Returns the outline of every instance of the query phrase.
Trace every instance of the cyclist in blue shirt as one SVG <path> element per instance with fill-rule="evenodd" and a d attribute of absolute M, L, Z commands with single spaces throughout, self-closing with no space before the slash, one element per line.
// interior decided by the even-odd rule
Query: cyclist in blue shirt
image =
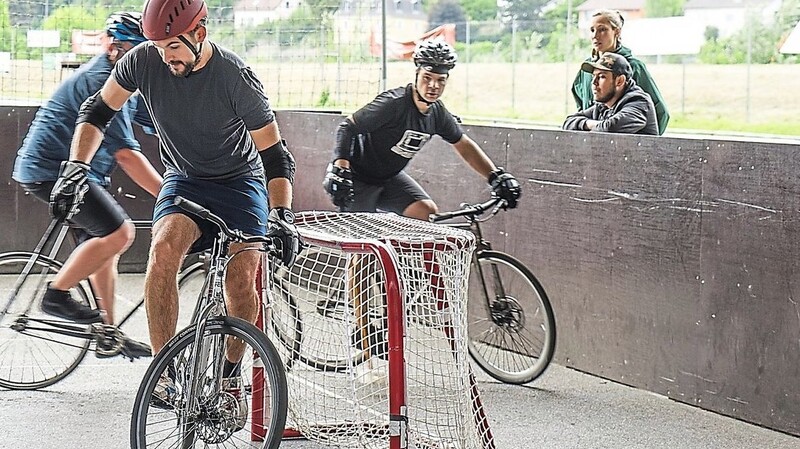
<path fill-rule="evenodd" d="M 114 323 L 113 306 L 118 257 L 132 244 L 134 237 L 134 226 L 124 210 L 106 189 L 110 184 L 110 174 L 118 164 L 136 183 L 153 196 L 158 195 L 162 178 L 142 153 L 140 145 L 133 135 L 132 121 L 138 109 L 135 96 L 128 102 L 109 125 L 100 149 L 90 164 L 85 167 L 90 180 L 83 201 L 76 212 L 56 210 L 54 215 L 67 218 L 72 226 L 79 244 L 50 284 L 42 300 L 42 309 L 46 313 L 80 323 Z M 46 203 L 50 202 L 51 191 L 59 177 L 60 167 L 69 159 L 70 147 L 81 105 L 90 96 L 100 89 L 108 78 L 115 63 L 128 51 L 145 40 L 141 31 L 141 14 L 123 12 L 111 15 L 106 23 L 107 40 L 105 52 L 96 56 L 77 70 L 72 76 L 59 86 L 50 100 L 38 110 L 16 158 L 12 177 L 28 192 Z M 89 278 L 98 297 L 98 305 L 104 314 L 72 299 L 68 291 L 85 278 Z M 131 358 L 151 355 L 150 346 L 126 338 L 122 353 Z M 139 110 L 138 114 L 147 126 L 150 119 Z"/>

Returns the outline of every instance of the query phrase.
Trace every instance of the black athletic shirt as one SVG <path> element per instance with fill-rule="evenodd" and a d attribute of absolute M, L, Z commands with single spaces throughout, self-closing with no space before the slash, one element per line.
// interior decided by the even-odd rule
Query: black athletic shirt
<path fill-rule="evenodd" d="M 446 141 L 453 144 L 460 140 L 463 133 L 457 121 L 447 110 L 440 100 L 430 105 L 428 112 L 424 114 L 419 111 L 413 100 L 413 85 L 409 84 L 405 87 L 400 87 L 383 92 L 371 102 L 354 113 L 353 118 L 356 132 L 363 137 L 363 146 L 355 145 L 350 161 L 354 178 L 377 185 L 401 171 L 433 135 L 439 135 Z"/>

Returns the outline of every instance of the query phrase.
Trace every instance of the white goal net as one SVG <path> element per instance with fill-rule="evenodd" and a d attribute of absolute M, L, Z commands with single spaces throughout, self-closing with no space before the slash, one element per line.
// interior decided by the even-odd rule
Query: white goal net
<path fill-rule="evenodd" d="M 467 319 L 467 289 L 470 263 L 476 240 L 470 232 L 388 214 L 310 212 L 298 214 L 296 223 L 307 245 L 291 269 L 276 265 L 266 279 L 271 298 L 270 336 L 286 364 L 289 389 L 289 423 L 305 438 L 341 448 L 386 448 L 477 449 L 494 448 L 493 441 L 468 360 Z"/>

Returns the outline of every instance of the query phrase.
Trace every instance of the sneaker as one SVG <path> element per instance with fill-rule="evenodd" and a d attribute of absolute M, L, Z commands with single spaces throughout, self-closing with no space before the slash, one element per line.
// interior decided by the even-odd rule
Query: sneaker
<path fill-rule="evenodd" d="M 236 399 L 235 406 L 236 410 L 230 410 L 231 417 L 234 419 L 235 426 L 235 430 L 238 431 L 244 428 L 247 420 L 249 410 L 245 391 L 242 379 L 239 375 L 238 377 L 223 378 L 221 387 L 223 392 L 228 393 Z"/>
<path fill-rule="evenodd" d="M 172 410 L 176 401 L 178 392 L 175 383 L 166 373 L 162 373 L 151 395 L 150 404 L 153 407 L 166 410 Z"/>
<path fill-rule="evenodd" d="M 42 300 L 41 311 L 51 315 L 81 324 L 87 324 L 100 323 L 103 321 L 99 310 L 93 309 L 86 305 L 73 300 L 69 292 L 54 289 L 48 285 L 47 289 Z"/>

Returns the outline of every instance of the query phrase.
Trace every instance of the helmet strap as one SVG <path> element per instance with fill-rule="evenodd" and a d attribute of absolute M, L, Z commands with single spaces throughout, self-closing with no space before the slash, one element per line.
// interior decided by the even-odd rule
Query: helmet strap
<path fill-rule="evenodd" d="M 417 86 L 418 84 L 418 79 L 419 71 L 417 71 L 415 77 L 414 87 L 414 91 L 416 95 L 418 100 L 429 106 L 435 103 L 435 101 L 432 102 L 425 99 L 421 93 L 419 91 Z"/>
<path fill-rule="evenodd" d="M 189 48 L 193 54 L 195 58 L 195 63 L 199 62 L 202 51 L 203 42 L 200 42 L 198 49 L 192 44 L 188 40 L 183 34 L 177 36 L 179 40 L 185 44 Z M 191 73 L 191 71 L 185 75 L 188 77 Z"/>

